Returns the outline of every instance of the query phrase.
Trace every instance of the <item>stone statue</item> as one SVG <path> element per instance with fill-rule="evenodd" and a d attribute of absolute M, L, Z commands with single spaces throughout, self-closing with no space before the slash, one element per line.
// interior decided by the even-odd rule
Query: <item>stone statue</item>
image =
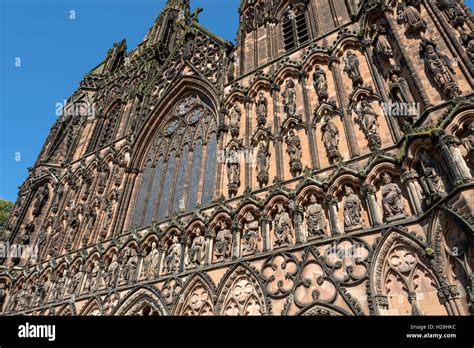
<path fill-rule="evenodd" d="M 81 279 L 82 279 L 82 271 L 79 269 L 77 269 L 71 279 L 66 289 L 66 295 L 71 295 L 75 294 L 79 287 Z"/>
<path fill-rule="evenodd" d="M 288 79 L 287 81 L 286 79 L 286 86 L 285 90 L 282 94 L 283 100 L 284 111 L 287 115 L 287 117 L 297 117 L 296 114 L 296 92 L 293 80 L 292 79 Z"/>
<path fill-rule="evenodd" d="M 397 184 L 392 182 L 392 177 L 387 173 L 382 174 L 383 184 L 381 187 L 383 209 L 388 221 L 401 217 L 405 216 L 404 208 L 404 204 L 402 196 L 401 190 Z"/>
<path fill-rule="evenodd" d="M 88 292 L 95 290 L 95 286 L 97 277 L 100 271 L 100 267 L 99 262 L 95 261 L 94 260 L 92 270 L 89 272 L 86 280 L 85 291 Z"/>
<path fill-rule="evenodd" d="M 358 118 L 357 120 L 361 126 L 368 140 L 371 151 L 377 151 L 381 146 L 381 140 L 379 134 L 379 129 L 378 116 L 376 112 L 372 108 L 370 104 L 366 101 L 362 101 L 361 105 L 356 111 Z"/>
<path fill-rule="evenodd" d="M 328 156 L 329 159 L 332 163 L 340 161 L 341 157 L 338 147 L 340 138 L 339 135 L 339 131 L 329 115 L 326 115 L 324 119 L 325 121 L 321 128 L 323 139 Z"/>
<path fill-rule="evenodd" d="M 408 104 L 415 107 L 415 102 L 410 91 L 408 84 L 405 78 L 399 76 L 399 71 L 391 70 L 389 76 L 389 87 L 390 93 L 395 102 Z M 409 112 L 398 116 L 402 116 L 406 117 L 409 122 L 413 124 L 413 119 L 418 116 L 418 110 L 408 110 Z"/>
<path fill-rule="evenodd" d="M 104 282 L 106 286 L 110 288 L 114 286 L 114 282 L 118 273 L 120 265 L 117 259 L 117 255 L 114 254 L 111 261 L 108 265 L 107 270 L 104 277 Z"/>
<path fill-rule="evenodd" d="M 151 279 L 155 277 L 157 272 L 157 268 L 159 259 L 159 251 L 158 251 L 156 242 L 153 242 L 150 250 L 146 256 L 144 260 L 144 265 L 142 271 L 142 277 L 146 277 L 147 279 Z"/>
<path fill-rule="evenodd" d="M 454 28 L 462 27 L 466 20 L 467 16 L 464 15 L 458 3 L 454 0 L 439 0 L 435 2 L 441 11 L 442 10 L 446 15 L 449 21 Z"/>
<path fill-rule="evenodd" d="M 229 114 L 229 126 L 230 132 L 233 138 L 237 138 L 239 136 L 240 132 L 240 130 L 241 110 L 238 104 L 236 103 L 231 110 Z"/>
<path fill-rule="evenodd" d="M 234 196 L 237 192 L 240 185 L 240 166 L 239 157 L 236 150 L 232 148 L 229 151 L 227 161 L 227 166 L 228 188 L 230 197 Z"/>
<path fill-rule="evenodd" d="M 437 198 L 445 194 L 445 190 L 443 182 L 441 176 L 442 171 L 440 166 L 438 162 L 430 157 L 426 150 L 422 150 L 424 151 L 420 154 L 421 176 L 422 174 L 421 180 L 423 188 L 426 194 L 431 198 Z"/>
<path fill-rule="evenodd" d="M 220 223 L 220 229 L 217 233 L 215 244 L 215 253 L 216 261 L 220 261 L 231 258 L 232 246 L 232 241 L 233 239 L 231 231 L 227 227 L 226 221 L 222 220 Z"/>
<path fill-rule="evenodd" d="M 382 60 L 389 61 L 393 56 L 393 52 L 391 44 L 386 35 L 387 31 L 385 27 L 381 25 L 374 24 L 373 27 L 376 37 L 375 50 L 377 54 Z"/>
<path fill-rule="evenodd" d="M 325 71 L 319 66 L 321 65 L 315 65 L 315 70 L 313 74 L 313 85 L 316 92 L 321 102 L 322 101 L 326 101 L 328 98 L 328 87 L 326 75 Z"/>
<path fill-rule="evenodd" d="M 228 69 L 227 78 L 228 82 L 232 82 L 235 78 L 235 55 L 232 51 L 228 58 Z"/>
<path fill-rule="evenodd" d="M 306 208 L 307 227 L 309 236 L 313 236 L 320 237 L 325 235 L 325 231 L 326 227 L 323 214 L 323 209 L 321 205 L 317 203 L 317 199 L 315 195 L 311 194 L 309 198 L 309 204 Z"/>
<path fill-rule="evenodd" d="M 201 227 L 196 227 L 195 234 L 188 252 L 189 262 L 189 267 L 203 266 L 205 262 L 205 256 L 206 242 L 205 238 L 201 233 Z"/>
<path fill-rule="evenodd" d="M 301 160 L 302 156 L 301 149 L 301 142 L 299 137 L 294 130 L 290 130 L 288 135 L 286 138 L 287 150 L 290 160 L 290 169 L 293 176 L 301 174 L 302 170 L 302 164 Z"/>
<path fill-rule="evenodd" d="M 137 253 L 134 249 L 128 249 L 128 251 L 124 257 L 122 264 L 122 265 L 126 264 L 122 268 L 122 276 L 123 280 L 127 283 L 133 281 L 134 276 L 135 276 L 138 265 L 139 259 Z"/>
<path fill-rule="evenodd" d="M 59 184 L 57 187 L 56 191 L 52 205 L 54 210 L 57 211 L 58 208 L 64 193 L 64 190 L 63 185 Z"/>
<path fill-rule="evenodd" d="M 276 238 L 275 242 L 277 246 L 282 246 L 290 244 L 293 242 L 293 238 L 292 221 L 289 214 L 285 209 L 284 205 L 281 203 L 277 203 L 277 212 L 275 216 L 275 229 L 274 233 Z"/>
<path fill-rule="evenodd" d="M 34 232 L 35 230 L 35 226 L 33 221 L 31 222 L 25 226 L 25 229 L 23 234 L 20 239 L 21 244 L 24 245 L 28 245 L 30 241 L 31 236 Z"/>
<path fill-rule="evenodd" d="M 471 123 L 469 126 L 468 130 L 468 134 L 463 140 L 464 145 L 466 149 L 468 152 L 468 156 L 474 158 L 474 123 Z"/>
<path fill-rule="evenodd" d="M 257 161 L 256 165 L 257 173 L 257 179 L 261 187 L 265 186 L 268 182 L 269 178 L 269 157 L 270 155 L 268 147 L 264 142 L 260 142 L 256 160 Z"/>
<path fill-rule="evenodd" d="M 468 33 L 463 30 L 463 29 L 459 28 L 458 30 L 460 33 L 460 40 L 463 45 L 465 48 L 466 53 L 470 60 L 474 63 L 474 32 L 472 31 Z"/>
<path fill-rule="evenodd" d="M 260 92 L 259 95 L 258 101 L 256 102 L 257 118 L 257 123 L 259 127 L 265 127 L 266 123 L 267 123 L 268 107 L 268 101 L 266 97 L 264 96 L 263 92 Z"/>
<path fill-rule="evenodd" d="M 178 237 L 177 235 L 174 235 L 172 241 L 172 242 L 169 246 L 166 254 L 165 261 L 164 269 L 166 273 L 176 272 L 179 270 L 181 254 L 181 246 L 179 242 Z"/>
<path fill-rule="evenodd" d="M 447 98 L 452 98 L 460 94 L 460 91 L 456 81 L 453 78 L 451 74 L 455 74 L 454 68 L 452 66 L 449 58 L 445 55 L 441 54 L 436 44 L 430 40 L 423 40 L 420 46 L 420 56 L 422 57 L 427 75 L 433 80 Z"/>
<path fill-rule="evenodd" d="M 32 211 L 34 217 L 36 217 L 40 215 L 49 198 L 49 191 L 47 187 L 42 187 L 37 193 L 35 202 L 33 212 Z"/>
<path fill-rule="evenodd" d="M 344 209 L 344 223 L 346 231 L 351 231 L 358 228 L 362 228 L 362 217 L 361 213 L 362 209 L 362 205 L 361 201 L 350 186 L 345 186 L 345 197 L 343 205 Z"/>
<path fill-rule="evenodd" d="M 399 22 L 404 22 L 407 33 L 416 34 L 426 29 L 426 22 L 422 18 L 420 13 L 415 6 L 418 6 L 418 0 L 409 0 L 404 2 L 400 2 L 397 9 L 398 19 Z"/>
<path fill-rule="evenodd" d="M 255 216 L 252 212 L 248 211 L 245 215 L 245 222 L 243 228 L 243 249 L 244 253 L 249 254 L 255 253 L 259 252 L 259 248 L 258 244 L 261 238 L 259 231 L 259 225 L 257 220 L 256 222 Z"/>
<path fill-rule="evenodd" d="M 349 50 L 346 54 L 346 56 L 343 60 L 345 64 L 344 69 L 344 73 L 345 71 L 351 80 L 352 80 L 354 89 L 363 84 L 363 81 L 360 72 L 359 65 L 359 61 L 356 55 L 353 51 Z"/>

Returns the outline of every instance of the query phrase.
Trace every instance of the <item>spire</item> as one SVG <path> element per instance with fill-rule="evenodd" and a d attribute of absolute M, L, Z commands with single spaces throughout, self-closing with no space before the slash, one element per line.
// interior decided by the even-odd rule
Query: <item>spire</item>
<path fill-rule="evenodd" d="M 162 11 L 156 20 L 153 26 L 148 33 L 146 37 L 147 45 L 154 45 L 159 43 L 164 47 L 171 51 L 172 47 L 183 34 L 184 29 L 190 23 L 190 7 L 189 0 L 168 0 Z"/>

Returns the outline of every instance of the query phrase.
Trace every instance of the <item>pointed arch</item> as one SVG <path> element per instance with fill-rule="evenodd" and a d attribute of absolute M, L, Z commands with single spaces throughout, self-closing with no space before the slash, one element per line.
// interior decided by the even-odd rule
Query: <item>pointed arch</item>
<path fill-rule="evenodd" d="M 103 315 L 102 303 L 101 302 L 100 297 L 92 297 L 86 304 L 82 309 L 80 313 L 81 316 L 98 316 Z"/>
<path fill-rule="evenodd" d="M 441 304 L 437 294 L 440 287 L 439 275 L 434 272 L 426 255 L 425 246 L 413 236 L 397 228 L 391 228 L 378 243 L 373 254 L 369 278 L 371 294 L 375 303 L 374 308 L 375 314 L 382 315 L 420 315 L 424 313 L 425 306 L 429 306 L 430 313 L 442 315 L 448 314 L 445 307 Z"/>
<path fill-rule="evenodd" d="M 130 208 L 134 210 L 131 225 L 135 227 L 149 226 L 152 221 L 161 221 L 174 214 L 194 209 L 197 204 L 209 204 L 213 201 L 217 168 L 216 162 L 218 145 L 217 132 L 218 98 L 215 89 L 207 82 L 192 76 L 180 77 L 170 92 L 154 108 L 153 117 L 149 117 L 149 124 L 142 128 L 132 151 L 132 166 L 143 169 L 137 179 L 137 187 Z"/>
<path fill-rule="evenodd" d="M 117 305 L 116 309 L 112 311 L 112 315 L 119 316 L 153 316 L 157 315 L 161 316 L 168 315 L 165 303 L 159 291 L 151 287 L 142 287 L 132 292 Z"/>
<path fill-rule="evenodd" d="M 176 315 L 189 316 L 207 316 L 215 314 L 214 301 L 214 296 L 216 292 L 216 288 L 211 279 L 199 273 L 197 273 L 189 279 L 184 285 L 176 303 L 173 313 Z"/>
<path fill-rule="evenodd" d="M 264 315 L 271 314 L 270 302 L 266 298 L 263 285 L 255 271 L 245 264 L 239 263 L 227 271 L 222 279 L 218 291 L 218 295 L 216 305 L 216 312 L 220 315 L 240 316 L 255 315 Z"/>

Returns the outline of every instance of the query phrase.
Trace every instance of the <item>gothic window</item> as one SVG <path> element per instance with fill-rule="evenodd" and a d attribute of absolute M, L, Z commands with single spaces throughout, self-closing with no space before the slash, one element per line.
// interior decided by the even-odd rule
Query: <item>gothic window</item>
<path fill-rule="evenodd" d="M 299 9 L 291 8 L 283 15 L 282 22 L 283 38 L 285 50 L 288 51 L 295 48 L 300 46 L 309 41 L 309 34 L 306 16 L 306 11 Z"/>
<path fill-rule="evenodd" d="M 169 218 L 172 214 L 190 211 L 194 209 L 198 203 L 203 204 L 211 204 L 214 194 L 216 174 L 217 139 L 215 114 L 209 106 L 210 102 L 205 98 L 195 94 L 184 98 L 176 105 L 164 120 L 162 129 L 158 131 L 152 147 L 149 151 L 144 167 L 136 198 L 132 221 L 132 227 L 148 226 L 153 221 L 159 221 Z"/>

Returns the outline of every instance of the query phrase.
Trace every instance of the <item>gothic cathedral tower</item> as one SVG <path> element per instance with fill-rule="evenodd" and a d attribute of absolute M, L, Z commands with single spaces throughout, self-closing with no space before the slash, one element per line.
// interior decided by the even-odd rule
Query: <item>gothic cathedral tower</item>
<path fill-rule="evenodd" d="M 142 42 L 128 53 L 125 41 L 114 44 L 102 62 L 85 76 L 55 125 L 21 189 L 12 214 L 1 236 L 4 244 L 30 246 L 19 255 L 2 259 L 0 278 L 0 306 L 3 314 L 50 315 L 411 315 L 468 315 L 474 312 L 474 97 L 474 24 L 472 12 L 459 0 L 242 0 L 239 8 L 240 22 L 235 46 L 205 29 L 198 21 L 199 9 L 191 13 L 189 0 L 169 0 Z"/>

